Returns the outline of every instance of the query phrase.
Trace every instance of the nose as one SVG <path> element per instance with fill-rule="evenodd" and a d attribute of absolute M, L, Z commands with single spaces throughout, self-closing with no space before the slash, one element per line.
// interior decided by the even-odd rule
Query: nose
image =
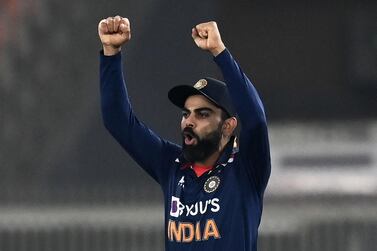
<path fill-rule="evenodd" d="M 194 128 L 195 126 L 195 122 L 192 114 L 188 115 L 185 119 L 184 117 L 183 122 L 184 127 L 189 127 Z"/>

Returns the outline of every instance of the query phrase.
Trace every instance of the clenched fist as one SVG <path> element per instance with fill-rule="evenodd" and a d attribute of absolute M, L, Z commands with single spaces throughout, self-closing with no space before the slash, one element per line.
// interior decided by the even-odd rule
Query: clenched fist
<path fill-rule="evenodd" d="M 192 30 L 192 36 L 197 46 L 200 48 L 211 52 L 213 56 L 217 56 L 219 54 L 225 49 L 225 45 L 223 43 L 221 39 L 220 33 L 217 26 L 216 22 L 210 21 L 212 22 L 203 23 L 196 25 Z"/>
<path fill-rule="evenodd" d="M 127 18 L 123 18 L 119 16 L 109 17 L 100 21 L 98 27 L 98 31 L 100 39 L 103 45 L 104 55 L 111 56 L 109 55 L 114 55 L 121 50 L 121 46 L 130 40 L 131 36 L 130 23 Z"/>

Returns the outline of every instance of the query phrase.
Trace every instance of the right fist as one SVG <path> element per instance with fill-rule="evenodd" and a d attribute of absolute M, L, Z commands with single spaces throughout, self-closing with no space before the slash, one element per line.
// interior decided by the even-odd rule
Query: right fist
<path fill-rule="evenodd" d="M 119 16 L 109 17 L 100 21 L 98 27 L 98 31 L 100 39 L 103 45 L 104 53 L 106 55 L 114 55 L 121 50 L 121 46 L 130 40 L 131 36 L 130 23 L 127 18 L 123 18 Z"/>

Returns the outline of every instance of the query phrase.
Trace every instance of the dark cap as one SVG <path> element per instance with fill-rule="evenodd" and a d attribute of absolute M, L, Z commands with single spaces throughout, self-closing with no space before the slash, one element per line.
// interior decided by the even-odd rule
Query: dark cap
<path fill-rule="evenodd" d="M 211 78 L 207 77 L 199 80 L 194 86 L 186 85 L 181 85 L 173 87 L 168 93 L 168 97 L 172 103 L 181 108 L 184 108 L 185 103 L 186 99 L 190 96 L 197 95 L 201 95 L 205 96 L 208 100 L 218 107 L 222 109 L 226 112 L 231 116 L 235 116 L 235 114 L 228 91 L 228 89 L 225 83 L 221 81 Z"/>

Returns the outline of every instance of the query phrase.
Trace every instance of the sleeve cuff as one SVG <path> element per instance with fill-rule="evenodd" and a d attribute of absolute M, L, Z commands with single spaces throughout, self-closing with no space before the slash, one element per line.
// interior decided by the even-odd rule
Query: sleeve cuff
<path fill-rule="evenodd" d="M 103 49 L 98 53 L 100 53 L 100 57 L 105 58 L 120 58 L 122 53 L 121 52 L 121 51 L 116 54 L 109 56 L 104 55 L 104 53 Z"/>
<path fill-rule="evenodd" d="M 226 58 L 231 56 L 231 55 L 228 49 L 226 47 L 222 52 L 213 58 L 216 63 L 220 63 L 219 62 L 224 60 Z"/>

